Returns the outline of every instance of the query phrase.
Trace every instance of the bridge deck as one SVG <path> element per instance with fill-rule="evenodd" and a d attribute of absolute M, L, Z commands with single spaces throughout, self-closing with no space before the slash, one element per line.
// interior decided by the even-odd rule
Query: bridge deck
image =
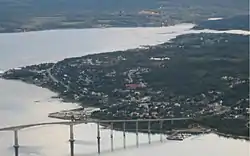
<path fill-rule="evenodd" d="M 2 128 L 1 127 L 0 131 L 8 131 L 19 130 L 32 127 L 47 125 L 66 125 L 75 124 L 92 123 L 109 123 L 126 122 L 153 122 L 168 121 L 185 120 L 190 120 L 193 118 L 167 118 L 163 119 L 143 119 L 125 120 L 97 120 L 93 119 L 80 121 L 70 122 L 72 121 L 55 122 L 49 122 L 39 123 L 23 125 L 14 126 Z"/>

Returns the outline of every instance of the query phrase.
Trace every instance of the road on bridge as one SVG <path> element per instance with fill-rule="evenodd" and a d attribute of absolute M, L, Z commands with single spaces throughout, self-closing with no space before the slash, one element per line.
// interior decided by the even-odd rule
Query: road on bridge
<path fill-rule="evenodd" d="M 123 120 L 100 120 L 90 119 L 81 121 L 77 121 L 71 122 L 73 121 L 54 122 L 49 122 L 39 123 L 23 125 L 14 126 L 2 128 L 0 128 L 0 131 L 10 131 L 19 130 L 32 127 L 47 125 L 69 125 L 74 124 L 74 125 L 78 124 L 89 123 L 114 123 L 121 122 L 119 123 L 130 122 L 151 122 L 168 121 L 185 120 L 190 120 L 193 118 L 167 118 L 165 119 L 147 119 Z"/>

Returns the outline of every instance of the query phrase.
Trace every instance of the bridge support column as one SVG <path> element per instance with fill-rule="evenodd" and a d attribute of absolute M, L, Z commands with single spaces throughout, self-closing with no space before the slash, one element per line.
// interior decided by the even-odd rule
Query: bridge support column
<path fill-rule="evenodd" d="M 74 127 L 73 123 L 71 124 L 70 125 L 70 137 L 69 141 L 70 143 L 70 156 L 74 156 L 74 140 L 75 142 L 74 138 L 74 134 L 73 125 Z"/>
<path fill-rule="evenodd" d="M 171 124 L 174 124 L 174 120 L 171 120 Z"/>
<path fill-rule="evenodd" d="M 101 151 L 100 150 L 100 138 L 101 140 L 100 135 L 100 124 L 98 121 L 97 126 L 97 147 L 98 153 L 99 155 Z"/>
<path fill-rule="evenodd" d="M 126 148 L 126 122 L 124 122 L 123 125 L 123 144 L 125 150 Z"/>
<path fill-rule="evenodd" d="M 139 142 L 138 129 L 139 123 L 140 122 L 136 121 L 136 146 L 139 147 Z"/>
<path fill-rule="evenodd" d="M 13 145 L 14 148 L 15 156 L 18 156 L 19 154 L 19 149 L 18 136 L 18 130 L 15 130 L 14 133 L 14 147 Z"/>
<path fill-rule="evenodd" d="M 163 142 L 163 135 L 162 137 L 163 133 L 163 121 L 160 121 L 160 141 Z"/>
<path fill-rule="evenodd" d="M 148 121 L 148 143 L 151 144 L 151 123 L 152 122 Z"/>
<path fill-rule="evenodd" d="M 114 144 L 113 146 L 114 141 L 113 143 L 113 136 L 114 138 L 113 133 L 113 123 L 111 123 L 110 135 L 111 143 L 111 151 L 114 151 L 114 146 L 113 148 Z"/>

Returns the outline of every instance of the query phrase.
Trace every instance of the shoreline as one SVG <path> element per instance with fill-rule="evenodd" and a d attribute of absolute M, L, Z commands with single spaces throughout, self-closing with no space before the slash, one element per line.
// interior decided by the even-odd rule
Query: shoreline
<path fill-rule="evenodd" d="M 237 136 L 229 134 L 219 132 L 215 131 L 211 132 L 221 137 L 228 138 L 232 138 L 238 140 L 236 139 L 243 140 L 250 141 L 250 137 L 244 136 Z"/>
<path fill-rule="evenodd" d="M 76 111 L 76 112 L 80 110 L 80 111 L 84 109 L 84 108 L 88 108 L 99 109 L 99 108 L 91 106 L 92 105 L 85 105 L 88 107 L 84 107 L 79 103 L 72 101 L 68 101 L 64 99 L 59 96 L 56 97 L 56 98 L 59 102 L 74 103 L 79 107 L 77 108 L 69 109 L 65 110 L 61 110 L 57 112 L 52 112 L 48 114 L 48 118 L 51 118 L 63 120 L 71 120 L 71 118 L 69 117 L 65 118 L 65 116 L 58 117 L 56 116 L 51 115 L 51 114 L 63 112 L 69 112 Z M 241 136 L 229 134 L 217 131 L 218 130 L 213 129 L 212 128 L 210 133 L 211 133 L 215 134 L 221 137 L 228 138 L 232 138 L 237 140 L 238 139 L 243 140 L 250 141 L 250 137 L 246 136 Z M 25 82 L 27 81 L 17 80 L 9 80 L 12 81 L 18 81 L 26 84 L 35 86 L 37 87 L 46 89 L 56 94 L 58 94 L 57 92 L 50 90 L 52 89 L 42 87 L 40 86 L 35 85 L 31 83 Z M 104 129 L 109 129 L 109 125 L 105 124 L 103 124 Z M 113 129 L 118 131 L 121 131 L 121 129 L 119 130 L 119 126 L 118 129 Z M 7 80 L 9 79 L 5 79 L 0 77 L 0 79 Z M 136 131 L 129 131 L 127 132 L 132 132 L 134 133 Z M 142 131 L 141 131 L 140 133 L 147 133 Z M 51 99 L 53 98 L 55 97 L 51 97 Z M 174 129 L 177 130 L 178 132 L 178 129 Z M 209 129 L 208 127 L 207 129 Z M 79 113 L 78 114 L 79 116 Z"/>
<path fill-rule="evenodd" d="M 138 29 L 143 28 L 147 29 L 154 28 L 160 28 L 175 27 L 173 26 L 188 24 L 193 25 L 193 28 L 192 26 L 191 30 L 198 24 L 194 23 L 177 23 L 179 24 L 175 24 L 163 26 L 140 26 L 134 27 L 136 26 L 120 26 L 122 27 L 117 26 L 111 27 L 113 26 L 109 27 L 90 27 L 74 28 L 75 27 L 69 28 L 58 28 L 46 29 L 42 29 L 27 31 L 14 31 L 4 32 L 0 32 L 0 34 L 13 34 L 30 33 L 38 32 L 53 31 L 61 31 L 78 30 L 84 30 L 89 29 L 87 30 L 104 29 Z"/>
<path fill-rule="evenodd" d="M 246 136 L 240 136 L 229 134 L 223 133 L 211 128 L 202 126 L 197 128 L 194 127 L 190 128 L 174 129 L 165 131 L 164 134 L 172 135 L 173 134 L 185 133 L 189 133 L 192 135 L 212 134 L 215 134 L 221 137 L 227 138 L 238 139 L 243 140 L 250 141 L 250 137 Z M 71 113 L 74 115 L 79 115 L 82 113 L 78 112 L 84 110 L 84 108 L 73 108 L 75 109 L 64 110 L 62 111 L 49 113 L 48 116 L 49 118 L 53 118 L 63 120 L 71 120 L 71 115 L 70 113 L 70 116 L 60 116 L 60 113 L 64 112 L 67 113 L 74 112 L 76 113 Z M 110 124 L 104 123 L 100 125 L 103 126 L 102 129 L 110 129 Z M 123 131 L 122 127 L 114 125 L 114 130 L 117 131 Z M 81 118 L 80 116 L 78 119 L 79 120 L 88 118 L 92 119 L 91 116 L 91 114 L 89 114 L 89 116 L 87 115 Z M 126 132 L 130 132 L 135 133 L 135 129 L 126 129 Z M 139 130 L 140 133 L 147 133 L 148 130 L 146 129 L 144 130 Z M 160 134 L 161 132 L 154 130 L 153 134 Z M 92 107 L 92 109 L 97 109 L 93 107 Z"/>

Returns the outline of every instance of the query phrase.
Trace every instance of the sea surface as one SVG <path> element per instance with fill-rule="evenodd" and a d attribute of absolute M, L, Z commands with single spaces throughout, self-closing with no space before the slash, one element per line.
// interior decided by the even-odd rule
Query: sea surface
<path fill-rule="evenodd" d="M 218 31 L 208 30 L 197 31 L 189 29 L 195 25 L 191 24 L 181 24 L 176 26 L 156 28 L 118 28 L 96 29 L 89 29 L 55 30 L 34 32 L 18 33 L 10 33 L 0 34 L 0 71 L 21 66 L 46 62 L 54 62 L 69 57 L 81 56 L 89 54 L 136 48 L 145 45 L 154 45 L 162 43 L 174 38 L 178 35 L 190 33 L 209 32 L 219 33 Z M 122 132 L 115 132 L 115 152 L 110 153 L 110 130 L 101 130 L 101 145 L 102 155 L 113 156 L 139 156 L 137 155 L 151 156 L 157 154 L 157 156 L 164 156 L 168 155 L 175 156 L 249 156 L 249 142 L 242 140 L 229 139 L 212 134 L 206 135 L 194 136 L 183 141 L 184 142 L 166 141 L 163 143 L 159 143 L 159 135 L 152 136 L 153 143 L 148 146 L 148 136 L 144 134 L 140 134 L 140 148 L 135 148 L 135 134 L 127 133 L 127 150 L 121 150 L 123 146 L 122 136 Z M 40 122 L 59 121 L 61 120 L 48 118 L 48 113 L 68 109 L 76 108 L 78 104 L 70 103 L 64 103 L 57 99 L 52 99 L 56 94 L 46 89 L 27 84 L 17 81 L 4 80 L 0 79 L 0 127 L 34 123 Z M 69 156 L 69 127 L 64 125 L 35 127 L 23 130 L 19 134 L 20 152 L 20 156 Z M 75 127 L 76 149 L 76 156 L 93 155 L 97 155 L 96 138 L 96 124 L 83 124 Z M 13 132 L 0 132 L 0 156 L 13 156 Z M 229 33 L 240 33 L 249 34 L 249 32 L 233 30 Z"/>

